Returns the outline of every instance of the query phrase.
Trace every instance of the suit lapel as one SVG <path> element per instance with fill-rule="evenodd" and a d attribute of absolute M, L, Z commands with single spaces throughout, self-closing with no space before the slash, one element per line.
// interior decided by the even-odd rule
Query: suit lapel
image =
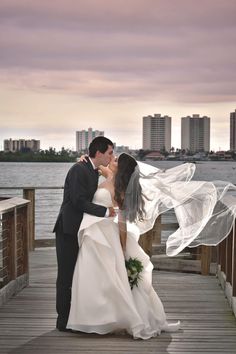
<path fill-rule="evenodd" d="M 86 158 L 87 162 L 85 162 L 86 166 L 88 167 L 91 172 L 92 173 L 93 173 L 97 180 L 98 178 L 98 170 L 94 170 L 94 169 L 89 159 L 90 158 Z"/>

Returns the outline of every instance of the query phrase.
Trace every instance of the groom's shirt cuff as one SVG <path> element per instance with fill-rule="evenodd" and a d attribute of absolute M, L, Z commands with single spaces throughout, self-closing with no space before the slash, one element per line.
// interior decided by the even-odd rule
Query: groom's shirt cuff
<path fill-rule="evenodd" d="M 105 215 L 105 217 L 109 217 L 109 209 L 107 208 Z"/>

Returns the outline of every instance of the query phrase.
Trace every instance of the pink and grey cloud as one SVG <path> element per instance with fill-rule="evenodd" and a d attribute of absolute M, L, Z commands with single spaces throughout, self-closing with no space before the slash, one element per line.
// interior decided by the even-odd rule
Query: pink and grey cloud
<path fill-rule="evenodd" d="M 68 114 L 73 117 L 69 120 L 73 135 L 76 129 L 88 128 L 82 121 L 78 124 L 75 117 L 83 115 L 90 125 L 116 135 L 111 125 L 121 134 L 120 143 L 128 144 L 122 129 L 123 121 L 129 117 L 133 123 L 147 114 L 157 113 L 170 114 L 173 110 L 176 127 L 182 114 L 198 113 L 211 115 L 217 126 L 222 118 L 223 107 L 227 109 L 225 113 L 225 129 L 227 129 L 229 112 L 235 109 L 236 85 L 235 59 L 236 55 L 236 24 L 235 20 L 236 6 L 235 0 L 206 0 L 199 2 L 192 0 L 76 0 L 56 0 L 52 2 L 28 0 L 1 0 L 0 8 L 0 89 L 8 97 L 0 111 L 0 120 L 3 128 L 6 115 L 16 119 L 37 119 L 37 112 L 33 111 L 34 106 L 22 109 L 26 95 L 33 93 L 35 102 L 44 105 L 40 122 L 45 127 L 52 112 L 49 100 L 57 101 L 58 111 L 55 106 L 54 116 L 60 117 L 59 122 L 63 132 L 64 120 L 69 124 L 65 107 L 62 116 L 60 98 L 69 104 L 76 99 L 83 100 L 83 110 L 78 103 L 73 112 L 68 109 Z M 135 130 L 134 140 L 141 143 L 141 123 Z M 220 144 L 220 132 L 216 130 L 212 141 L 216 140 L 216 144 Z M 22 103 L 17 108 L 10 104 L 11 99 Z M 96 121 L 90 116 L 97 111 Z M 116 122 L 118 118 L 121 122 L 120 131 Z M 180 145 L 177 140 L 173 145 Z M 21 107 L 23 117 L 19 114 Z M 115 112 L 120 111 L 119 118 Z M 193 111 L 197 107 L 199 112 Z"/>

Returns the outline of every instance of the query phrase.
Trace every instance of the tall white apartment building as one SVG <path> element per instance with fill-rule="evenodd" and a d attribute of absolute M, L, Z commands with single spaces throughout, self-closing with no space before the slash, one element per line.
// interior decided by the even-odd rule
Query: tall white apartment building
<path fill-rule="evenodd" d="M 232 151 L 236 151 L 236 109 L 235 112 L 231 112 L 230 115 L 230 150 Z"/>
<path fill-rule="evenodd" d="M 200 117 L 199 114 L 193 114 L 193 116 L 181 117 L 181 149 L 189 150 L 192 153 L 205 151 L 206 152 L 210 151 L 210 118 L 206 116 Z"/>
<path fill-rule="evenodd" d="M 171 147 L 171 117 L 167 116 L 161 116 L 161 114 L 154 114 L 154 116 L 150 115 L 143 117 L 143 150 L 150 150 L 159 151 L 163 150 L 170 151 Z"/>
<path fill-rule="evenodd" d="M 25 140 L 27 139 L 13 139 L 9 138 L 11 139 L 5 139 L 4 142 L 4 151 L 7 152 L 14 152 L 21 151 L 25 149 L 30 149 L 31 151 L 36 152 L 40 150 L 40 140 L 31 139 Z"/>
<path fill-rule="evenodd" d="M 104 136 L 104 131 L 93 130 L 92 128 L 88 128 L 88 130 L 76 131 L 76 151 L 78 152 L 83 151 L 88 149 L 89 145 L 94 138 L 98 136 Z"/>

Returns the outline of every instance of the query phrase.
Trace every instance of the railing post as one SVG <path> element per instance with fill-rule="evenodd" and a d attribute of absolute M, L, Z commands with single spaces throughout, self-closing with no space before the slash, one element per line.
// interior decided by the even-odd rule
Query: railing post
<path fill-rule="evenodd" d="M 154 224 L 153 229 L 150 230 L 144 234 L 141 235 L 139 241 L 140 246 L 142 247 L 145 252 L 146 253 L 151 257 L 153 252 L 152 251 L 152 246 L 154 241 L 156 244 L 160 244 L 161 242 L 161 215 L 159 215 Z"/>
<path fill-rule="evenodd" d="M 212 251 L 210 246 L 207 246 L 203 245 L 202 247 L 201 245 L 201 274 L 204 275 L 209 275 L 210 271 L 211 255 L 211 253 Z"/>
<path fill-rule="evenodd" d="M 162 223 L 162 215 L 160 214 L 157 218 L 154 225 L 153 232 L 153 242 L 156 244 L 160 245 L 161 243 L 161 239 Z"/>
<path fill-rule="evenodd" d="M 35 189 L 33 188 L 24 188 L 23 191 L 23 198 L 29 200 L 30 202 L 27 213 L 28 213 L 28 228 L 29 226 L 28 233 L 28 239 L 29 251 L 33 251 L 35 247 L 35 202 Z"/>
<path fill-rule="evenodd" d="M 139 239 L 139 243 L 142 248 L 146 254 L 147 253 L 151 258 L 152 254 L 152 246 L 153 236 L 153 232 L 154 231 L 150 230 L 144 234 L 141 235 Z"/>
<path fill-rule="evenodd" d="M 221 271 L 226 274 L 226 241 L 225 239 L 220 243 L 219 248 L 220 246 L 220 259 Z"/>
<path fill-rule="evenodd" d="M 231 285 L 232 279 L 232 250 L 233 232 L 233 227 L 230 233 L 226 239 L 226 281 L 230 283 Z"/>

